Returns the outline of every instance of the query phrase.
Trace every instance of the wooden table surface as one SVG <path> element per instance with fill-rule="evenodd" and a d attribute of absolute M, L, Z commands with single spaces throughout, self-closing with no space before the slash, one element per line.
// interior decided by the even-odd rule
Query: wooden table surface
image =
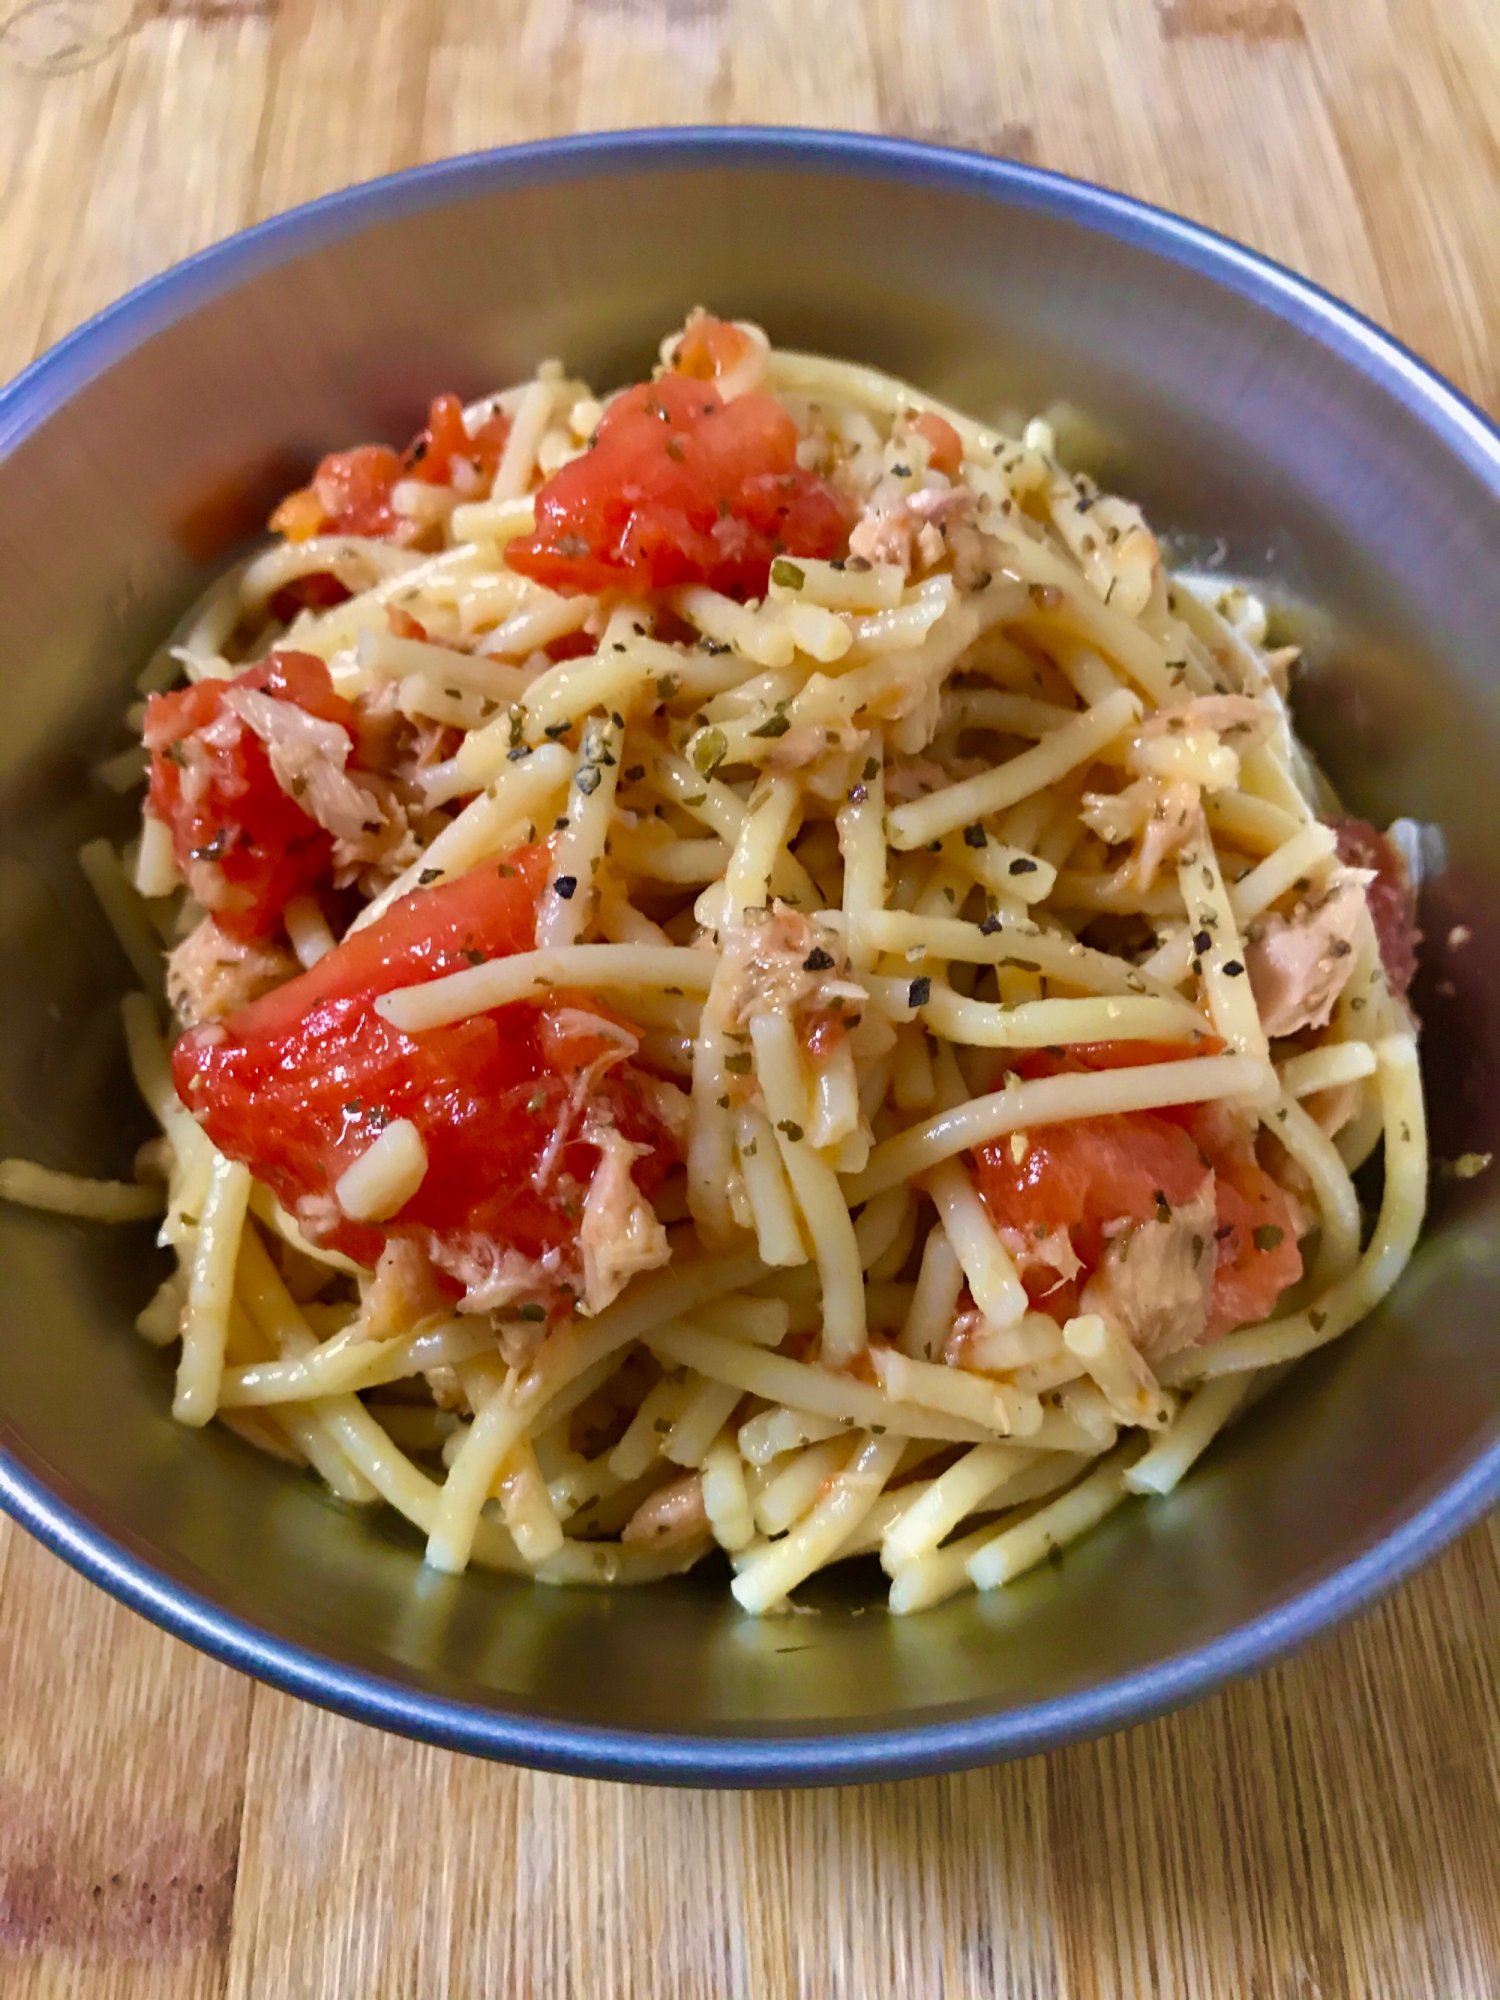
<path fill-rule="evenodd" d="M 391 1740 L 266 1690 L 166 1639 L 0 1521 L 0 1990 L 11 2000 L 178 2000 L 221 1993 L 261 2000 L 669 1996 L 1204 1996 L 1204 2000 L 1495 2000 L 1500 1994 L 1500 1523 L 1481 1525 L 1396 1597 L 1291 1663 L 1170 1720 L 1043 1758 L 953 1779 L 804 1794 L 673 1793 L 534 1776 Z M 453 152 L 570 130 L 701 119 L 875 128 L 986 149 L 1088 176 L 1201 218 L 1315 277 L 1397 332 L 1492 411 L 1500 406 L 1500 6 L 1487 0 L 582 0 L 0 0 L 0 378 L 127 288 L 210 241 L 326 189 Z"/>

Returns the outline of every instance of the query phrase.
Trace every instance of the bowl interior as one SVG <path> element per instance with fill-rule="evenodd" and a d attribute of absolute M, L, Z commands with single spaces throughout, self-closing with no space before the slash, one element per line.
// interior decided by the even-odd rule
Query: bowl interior
<path fill-rule="evenodd" d="M 1302 608 L 1301 724 L 1351 806 L 1382 822 L 1401 811 L 1441 828 L 1447 865 L 1425 893 L 1424 1054 L 1439 1159 L 1497 1146 L 1496 871 L 1500 848 L 1494 442 L 1340 319 L 1313 331 L 1307 298 L 1232 260 L 1211 276 L 1193 242 L 1024 175 L 844 151 L 680 143 L 470 165 L 295 219 L 128 310 L 0 410 L 0 600 L 6 607 L 6 672 L 0 679 L 0 795 L 4 808 L 0 1147 L 80 1172 L 123 1172 L 147 1127 L 124 1070 L 115 1000 L 131 979 L 71 859 L 78 841 L 129 818 L 89 772 L 125 739 L 119 718 L 140 664 L 183 606 L 322 450 L 360 437 L 405 437 L 438 387 L 477 394 L 555 355 L 603 386 L 647 366 L 658 338 L 696 302 L 762 321 L 777 340 L 873 361 L 985 415 L 1067 402 L 1089 414 L 1092 465 L 1143 501 L 1151 518 Z M 164 1262 L 145 1229 L 111 1232 L 4 1210 L 0 1442 L 91 1529 L 265 1637 L 387 1684 L 372 1713 L 469 1743 L 573 1762 L 587 1753 L 516 1732 L 553 1723 L 771 1745 L 759 1773 L 812 1775 L 822 1739 L 999 1715 L 990 1752 L 1112 1718 L 1103 1689 L 1264 1619 L 1378 1544 L 1478 1459 L 1500 1424 L 1500 1212 L 1484 1178 L 1435 1182 L 1435 1223 L 1389 1307 L 1268 1397 L 1169 1500 L 1128 1509 L 1066 1558 L 1005 1593 L 901 1621 L 885 1615 L 876 1574 L 857 1566 L 808 1592 L 820 1615 L 753 1624 L 735 1613 L 719 1571 L 635 1594 L 568 1592 L 424 1571 L 417 1538 L 391 1515 L 358 1516 L 220 1431 L 191 1435 L 169 1420 L 170 1363 L 130 1329 Z"/>

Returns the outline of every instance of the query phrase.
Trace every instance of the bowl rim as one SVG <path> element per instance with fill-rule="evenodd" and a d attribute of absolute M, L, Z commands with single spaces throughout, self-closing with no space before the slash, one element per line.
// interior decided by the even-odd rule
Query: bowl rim
<path fill-rule="evenodd" d="M 443 1747 L 572 1775 L 646 1782 L 740 1787 L 865 1781 L 937 1773 L 1034 1753 L 1150 1719 L 1275 1662 L 1393 1587 L 1500 1500 L 1500 1437 L 1363 1549 L 1249 1622 L 1124 1676 L 1016 1708 L 869 1728 L 788 1724 L 696 1734 L 595 1727 L 419 1691 L 267 1632 L 171 1577 L 92 1520 L 11 1449 L 0 1447 L 0 1508 L 86 1577 L 172 1635 L 265 1682 L 353 1719 Z M 576 135 L 462 155 L 335 191 L 225 238 L 132 290 L 65 337 L 0 390 L 0 461 L 83 387 L 153 335 L 259 273 L 359 230 L 485 192 L 633 171 L 770 165 L 816 173 L 829 170 L 986 197 L 1090 228 L 1183 265 L 1247 298 L 1337 355 L 1418 419 L 1500 500 L 1500 433 L 1475 405 L 1376 324 L 1310 281 L 1202 225 L 1088 182 L 1012 161 L 894 138 L 820 130 L 690 126 Z"/>

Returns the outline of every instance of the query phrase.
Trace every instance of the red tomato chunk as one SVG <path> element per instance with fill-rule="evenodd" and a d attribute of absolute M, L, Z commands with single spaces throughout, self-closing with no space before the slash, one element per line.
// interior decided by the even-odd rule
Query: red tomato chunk
<path fill-rule="evenodd" d="M 313 655 L 283 650 L 228 680 L 210 679 L 148 700 L 143 739 L 152 754 L 148 810 L 170 828 L 176 862 L 197 898 L 229 935 L 246 940 L 272 932 L 287 901 L 329 874 L 333 840 L 276 781 L 265 746 L 225 702 L 230 687 L 265 692 L 356 735 L 357 711 L 334 692 L 326 665 Z"/>
<path fill-rule="evenodd" d="M 397 482 L 407 479 L 435 485 L 451 484 L 456 460 L 473 466 L 477 492 L 492 479 L 509 433 L 509 420 L 501 414 L 490 418 L 470 438 L 457 396 L 443 393 L 431 402 L 427 425 L 402 455 L 383 445 L 364 445 L 323 457 L 309 486 L 288 495 L 271 518 L 270 527 L 297 542 L 324 534 L 407 540 L 418 539 L 415 523 L 396 512 L 392 496 Z"/>
<path fill-rule="evenodd" d="M 697 381 L 715 380 L 729 373 L 748 358 L 755 344 L 749 335 L 736 325 L 700 311 L 691 315 L 670 357 L 672 372 Z"/>
<path fill-rule="evenodd" d="M 929 448 L 929 462 L 932 468 L 950 478 L 956 478 L 962 466 L 963 448 L 961 435 L 946 419 L 933 412 L 921 412 L 909 418 L 909 428 L 927 441 Z"/>
<path fill-rule="evenodd" d="M 179 1093 L 220 1149 L 247 1164 L 315 1238 L 370 1266 L 391 1234 L 465 1254 L 479 1238 L 532 1260 L 572 1243 L 598 1151 L 577 1137 L 562 1146 L 552 1177 L 540 1192 L 532 1179 L 574 1090 L 578 1072 L 609 1046 L 555 1017 L 570 1005 L 601 1012 L 594 1002 L 556 994 L 547 1009 L 523 1002 L 412 1036 L 392 1027 L 373 1008 L 378 994 L 533 946 L 536 898 L 546 873 L 546 850 L 536 845 L 402 901 L 297 978 L 215 1026 L 192 1030 L 177 1043 L 172 1065 Z M 429 1164 L 421 1187 L 394 1219 L 379 1227 L 343 1218 L 332 1196 L 335 1183 L 391 1119 L 410 1119 L 423 1137 Z M 625 1138 L 651 1148 L 632 1168 L 636 1184 L 649 1197 L 676 1157 L 672 1142 L 642 1096 L 642 1072 L 625 1062 L 592 1085 Z"/>
<path fill-rule="evenodd" d="M 846 546 L 851 516 L 846 500 L 826 480 L 796 464 L 798 433 L 790 415 L 772 395 L 754 391 L 725 404 L 713 383 L 670 374 L 620 395 L 601 420 L 593 449 L 556 471 L 537 494 L 535 533 L 507 545 L 506 559 L 516 570 L 566 595 L 617 589 L 640 593 L 700 582 L 739 598 L 764 594 L 771 562 L 780 554 L 832 558 Z"/>
<path fill-rule="evenodd" d="M 1416 900 L 1401 856 L 1388 837 L 1366 821 L 1349 818 L 1334 823 L 1338 857 L 1347 866 L 1374 871 L 1375 880 L 1366 885 L 1366 896 L 1377 938 L 1383 969 L 1397 995 L 1406 996 L 1417 968 L 1417 948 L 1421 935 L 1416 924 Z"/>
<path fill-rule="evenodd" d="M 1252 1140 L 1221 1107 L 1211 1104 L 1097 1117 L 1034 1129 L 1018 1162 L 1007 1139 L 976 1148 L 977 1181 L 982 1197 L 998 1224 L 1034 1238 L 1063 1227 L 1084 1270 L 1074 1281 L 1055 1287 L 1045 1266 L 1028 1274 L 1034 1284 L 1034 1305 L 1062 1320 L 1077 1311 L 1079 1291 L 1105 1255 L 1107 1224 L 1148 1222 L 1194 1199 L 1212 1172 L 1215 1192 L 1217 1259 L 1204 1337 L 1211 1338 L 1265 1317 L 1302 1269 L 1294 1211 L 1285 1193 L 1257 1161 Z M 1048 1051 L 1018 1059 L 1016 1067 L 1026 1077 L 1119 1067 L 1178 1059 L 1182 1049 L 1146 1043 L 1104 1043 L 1073 1048 L 1062 1059 Z"/>

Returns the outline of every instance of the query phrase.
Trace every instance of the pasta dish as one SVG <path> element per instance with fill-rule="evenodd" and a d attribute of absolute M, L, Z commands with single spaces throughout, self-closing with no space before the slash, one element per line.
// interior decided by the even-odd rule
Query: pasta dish
<path fill-rule="evenodd" d="M 816 1570 L 876 1554 L 896 1613 L 1009 1583 L 1135 1496 L 1169 1493 L 1224 1426 L 1291 1363 L 1359 1322 L 1401 1274 L 1422 1225 L 1428 1164 L 1415 1028 L 1413 895 L 1396 839 L 1345 815 L 1293 732 L 1285 649 L 1249 591 L 1171 568 L 1138 507 L 1064 466 L 1048 419 L 998 431 L 865 366 L 772 348 L 760 328 L 697 313 L 664 342 L 654 376 L 602 400 L 558 364 L 469 408 L 441 394 L 412 445 L 335 451 L 272 516 L 273 541 L 216 584 L 142 676 L 133 747 L 103 769 L 119 791 L 146 786 L 137 836 L 79 857 L 142 983 L 123 1008 L 133 1074 L 159 1126 L 129 1182 L 93 1182 L 8 1160 L 0 1193 L 78 1216 L 158 1220 L 176 1265 L 138 1320 L 148 1341 L 179 1345 L 173 1412 L 314 1471 L 343 1503 L 396 1508 L 443 1571 L 475 1563 L 556 1583 L 646 1583 L 722 1550 L 742 1609 L 777 1612 Z M 1379 1151 L 1378 1212 L 1364 1213 L 1351 1175 Z"/>

